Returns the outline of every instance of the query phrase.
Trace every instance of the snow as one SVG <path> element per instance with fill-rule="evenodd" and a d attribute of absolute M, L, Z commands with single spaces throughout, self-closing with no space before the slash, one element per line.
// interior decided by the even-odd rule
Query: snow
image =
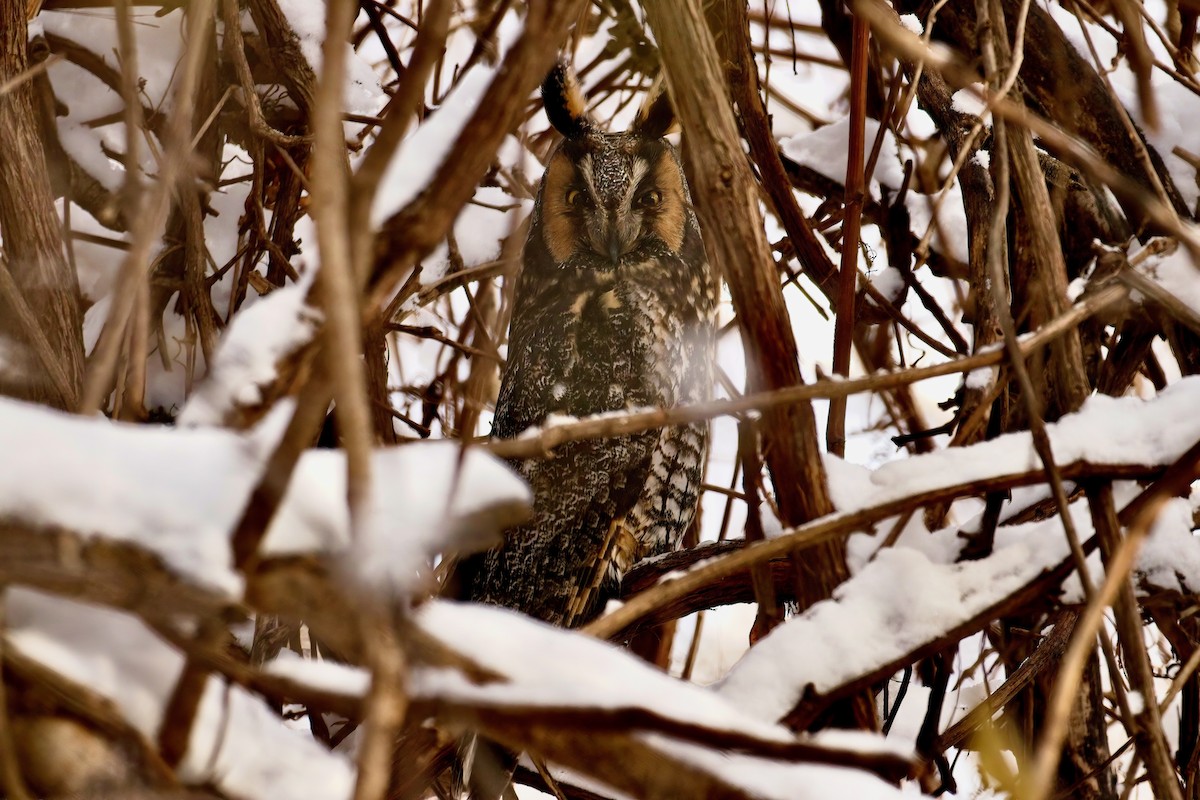
<path fill-rule="evenodd" d="M 320 75 L 323 62 L 322 46 L 325 36 L 326 2 L 314 2 L 310 0 L 280 0 L 279 5 L 281 11 L 298 37 L 300 49 L 316 75 Z M 386 96 L 381 86 L 379 76 L 367 61 L 358 55 L 348 43 L 345 47 L 347 63 L 347 82 L 344 92 L 344 101 L 347 112 L 369 115 L 377 113 L 386 102 Z"/>
<path fill-rule="evenodd" d="M 983 84 L 973 84 L 955 92 L 952 97 L 952 109 L 959 113 L 979 117 L 983 116 L 986 105 L 985 101 L 981 100 L 981 96 L 987 96 L 987 87 Z M 980 154 L 986 152 L 981 150 L 976 152 Z"/>
<path fill-rule="evenodd" d="M 1147 586 L 1171 591 L 1194 592 L 1200 571 L 1200 554 L 1197 550 L 1195 536 L 1192 531 L 1194 501 L 1180 498 L 1174 498 L 1165 502 L 1160 510 L 1140 551 L 1137 568 Z"/>
<path fill-rule="evenodd" d="M 228 537 L 242 498 L 254 481 L 270 437 L 267 428 L 246 437 L 215 430 L 179 430 L 158 426 L 136 426 L 74 416 L 8 399 L 0 399 L 0 448 L 23 457 L 0 461 L 0 516 L 35 526 L 58 526 L 85 536 L 95 535 L 143 545 L 163 558 L 169 566 L 200 584 L 232 596 L 240 595 L 241 579 L 231 567 Z"/>
<path fill-rule="evenodd" d="M 357 697 L 365 696 L 370 686 L 370 674 L 362 668 L 323 659 L 305 658 L 291 650 L 284 649 L 271 661 L 263 665 L 262 671 L 320 691 Z"/>
<path fill-rule="evenodd" d="M 378 225 L 405 206 L 423 190 L 443 163 L 452 156 L 451 150 L 460 132 L 478 107 L 493 77 L 492 69 L 477 64 L 458 84 L 430 116 L 406 138 L 385 170 L 371 210 L 371 224 Z M 515 40 L 521 26 L 514 11 L 508 11 L 498 27 L 501 55 Z"/>
<path fill-rule="evenodd" d="M 415 697 L 439 697 L 463 703 L 496 704 L 526 704 L 550 707 L 566 706 L 597 709 L 644 708 L 668 718 L 721 730 L 738 732 L 773 742 L 792 741 L 792 735 L 786 728 L 750 716 L 710 691 L 672 678 L 613 645 L 558 629 L 505 608 L 433 600 L 419 607 L 415 619 L 425 631 L 481 665 L 504 675 L 507 681 L 477 684 L 453 668 L 423 668 L 413 672 L 410 690 Z"/>
<path fill-rule="evenodd" d="M 0 516 L 31 525 L 64 528 L 82 535 L 135 543 L 159 555 L 171 568 L 201 585 L 235 598 L 241 594 L 242 579 L 232 566 L 228 538 L 290 411 L 290 403 L 279 404 L 262 424 L 247 434 L 212 429 L 118 424 L 102 419 L 73 416 L 9 399 L 0 399 L 0 448 L 24 456 L 0 462 Z M 427 574 L 431 556 L 445 547 L 477 547 L 520 514 L 530 501 L 528 489 L 508 466 L 479 450 L 469 450 L 461 460 L 458 443 L 441 441 L 375 451 L 372 456 L 373 488 L 365 536 L 350 546 L 343 452 L 326 450 L 309 451 L 299 460 L 288 491 L 266 535 L 264 550 L 274 554 L 344 549 L 359 576 L 397 591 L 412 591 Z"/>
<path fill-rule="evenodd" d="M 967 373 L 964 379 L 964 388 L 971 390 L 984 390 L 990 387 L 997 376 L 998 369 L 994 368 L 980 368 Z"/>
<path fill-rule="evenodd" d="M 894 303 L 902 299 L 905 288 L 904 278 L 900 271 L 893 266 L 889 266 L 870 274 L 869 279 L 871 284 L 881 295 L 885 299 Z"/>
<path fill-rule="evenodd" d="M 464 263 L 471 266 L 496 258 L 499 254 L 501 241 L 515 231 L 520 219 L 532 210 L 533 201 L 528 199 L 517 202 L 501 187 L 479 187 L 476 191 L 472 202 L 466 205 L 455 221 L 454 226 L 455 240 Z M 509 212 L 478 204 L 485 203 L 503 208 L 513 206 Z"/>
<path fill-rule="evenodd" d="M 304 731 L 289 729 L 277 713 L 262 700 L 241 687 L 211 677 L 206 684 L 194 726 L 186 759 L 179 769 L 182 780 L 198 783 L 212 782 L 232 796 L 245 798 L 318 797 L 333 800 L 352 797 L 356 779 L 355 767 L 345 756 L 328 750 Z"/>
<path fill-rule="evenodd" d="M 107 698 L 142 734 L 153 741 L 185 659 L 130 615 L 11 587 L 5 593 L 8 644 L 26 656 Z M 352 797 L 354 769 L 344 756 L 330 752 L 306 734 L 292 730 L 263 701 L 242 688 L 229 685 L 215 676 L 208 679 L 179 774 L 185 782 L 212 782 L 220 792 L 239 798 L 319 797 L 332 799 Z"/>
<path fill-rule="evenodd" d="M 64 677 L 87 686 L 117 701 L 124 718 L 148 736 L 156 735 L 162 712 L 184 663 L 183 655 L 168 647 L 135 618 L 124 613 L 60 598 L 23 588 L 9 587 L 4 593 L 8 644 Z"/>
<path fill-rule="evenodd" d="M 827 800 L 831 798 L 855 798 L 859 800 L 888 800 L 905 796 L 900 789 L 869 773 L 853 769 L 782 762 L 742 754 L 717 752 L 712 749 L 677 741 L 658 735 L 645 735 L 646 740 L 667 754 L 733 784 L 748 789 L 752 796 L 766 800 Z"/>
<path fill-rule="evenodd" d="M 846 180 L 847 166 L 847 146 L 850 122 L 848 116 L 810 133 L 793 136 L 780 140 L 780 147 L 786 156 L 799 164 L 810 168 L 822 175 L 841 184 Z M 879 197 L 878 186 L 882 184 L 894 190 L 900 187 L 903 180 L 903 168 L 896 157 L 897 144 L 892 132 L 886 131 L 872 177 L 872 196 Z M 868 118 L 865 123 L 865 137 L 869 149 L 879 133 L 879 122 Z"/>
<path fill-rule="evenodd" d="M 872 471 L 867 467 L 827 454 L 824 458 L 829 494 L 836 508 L 845 509 L 857 506 L 862 491 L 871 491 Z"/>
<path fill-rule="evenodd" d="M 963 624 L 1066 558 L 1069 552 L 1058 518 L 998 529 L 994 553 L 982 560 L 955 562 L 961 543 L 957 528 L 922 537 L 904 537 L 898 546 L 875 552 L 870 560 L 859 558 L 853 577 L 836 588 L 832 597 L 776 628 L 745 655 L 720 685 L 719 692 L 742 710 L 766 720 L 779 719 L 791 709 L 810 685 L 817 693 L 827 692 L 856 676 L 868 674 Z M 1071 463 L 1168 465 L 1200 438 L 1200 424 L 1193 411 L 1200 399 L 1200 377 L 1183 378 L 1152 400 L 1092 396 L 1080 411 L 1046 427 L 1059 466 Z M 830 492 L 840 512 L 859 509 L 944 486 L 1039 468 L 1028 433 L 1016 433 L 968 447 L 943 450 L 888 464 L 868 473 L 830 458 Z M 1200 543 L 1191 533 L 1191 503 L 1176 500 L 1158 518 L 1136 570 L 1149 585 L 1190 590 L 1200 584 Z M 1075 504 L 1071 515 L 1082 539 L 1092 534 L 1089 514 L 1083 504 Z M 1104 574 L 1097 553 L 1088 561 L 1093 582 Z M 1068 598 L 1082 596 L 1077 577 L 1063 585 Z M 1118 506 L 1132 498 L 1135 488 L 1119 485 Z"/>
<path fill-rule="evenodd" d="M 1200 316 L 1200 271 L 1185 248 L 1175 247 L 1170 252 L 1158 257 L 1152 257 L 1137 268 L 1173 295 Z"/>
<path fill-rule="evenodd" d="M 65 152 L 106 189 L 110 191 L 118 191 L 125 181 L 125 170 L 115 167 L 101 149 L 100 144 L 95 133 L 80 123 L 68 118 L 59 122 L 59 138 Z"/>
<path fill-rule="evenodd" d="M 138 70 L 144 105 L 162 111 L 170 107 L 170 90 L 185 38 L 182 31 L 183 13 L 176 9 L 160 15 L 138 14 L 136 23 Z M 46 33 L 69 39 L 87 49 L 112 69 L 120 71 L 118 39 L 113 15 L 68 11 L 43 11 L 38 16 Z M 67 91 L 62 93 L 71 98 L 70 106 L 75 110 L 77 104 L 92 103 L 102 99 L 109 105 L 107 112 L 121 108 L 119 96 L 106 87 L 98 98 L 92 88 L 99 80 L 84 72 L 88 76 L 84 91 Z M 54 74 L 67 64 L 59 62 L 48 68 L 54 83 Z M 73 80 L 71 71 L 63 70 L 62 74 Z M 65 81 L 59 90 L 71 85 Z"/>
<path fill-rule="evenodd" d="M 1088 398 L 1081 410 L 1047 426 L 1056 462 L 1061 466 L 1080 461 L 1107 465 L 1168 464 L 1200 438 L 1200 419 L 1193 412 L 1200 399 L 1200 377 L 1188 377 L 1175 382 L 1151 401 L 1135 397 L 1115 398 L 1099 395 Z M 942 450 L 884 465 L 871 474 L 869 491 L 857 493 L 850 503 L 839 508 L 845 511 L 865 508 L 916 493 L 1002 475 L 1019 473 L 1041 468 L 1029 432 L 1017 432 L 968 447 Z M 1104 436 L 1096 436 L 1098 430 L 1106 432 Z"/>
<path fill-rule="evenodd" d="M 936 210 L 938 223 L 933 241 L 955 259 L 963 263 L 968 260 L 965 217 L 961 188 L 956 178 L 939 199 L 910 189 L 905 198 L 905 205 L 910 214 L 913 231 L 920 235 L 934 220 L 936 203 L 941 203 Z M 789 158 L 840 184 L 846 180 L 849 116 L 813 131 L 780 139 L 781 150 Z M 911 157 L 910 150 L 900 148 L 893 134 L 889 130 L 885 132 L 871 181 L 871 196 L 881 200 L 881 187 L 887 187 L 893 194 L 903 184 L 905 160 Z M 865 141 L 869 152 L 879 132 L 880 126 L 875 120 L 867 119 L 865 125 Z"/>
<path fill-rule="evenodd" d="M 240 407 L 253 407 L 264 402 L 260 388 L 272 382 L 277 376 L 277 364 L 301 346 L 310 341 L 317 332 L 321 317 L 320 312 L 305 303 L 315 271 L 309 271 L 300 282 L 289 284 L 254 302 L 248 302 L 234 318 L 222 336 L 207 378 L 189 400 L 176 420 L 182 426 L 223 425 L 228 414 Z"/>
<path fill-rule="evenodd" d="M 757 615 L 757 608 L 755 604 L 744 603 L 715 608 L 705 612 L 702 634 L 702 645 L 698 650 L 691 674 L 691 681 L 704 687 L 720 680 L 746 651 L 749 646 L 748 634 Z M 676 636 L 676 646 L 672 652 L 671 674 L 681 675 L 688 648 L 695 631 L 695 617 L 689 617 L 679 621 Z M 606 607 L 606 613 L 612 611 Z"/>
<path fill-rule="evenodd" d="M 910 190 L 905 197 L 905 205 L 910 214 L 911 226 L 914 232 L 921 234 L 933 224 L 935 233 L 932 240 L 936 247 L 962 264 L 969 263 L 969 247 L 963 196 L 960 183 L 957 177 L 944 191 L 936 195 L 929 195 Z"/>
<path fill-rule="evenodd" d="M 1160 109 L 1160 124 L 1157 130 L 1149 129 L 1140 119 L 1140 106 L 1135 100 L 1136 94 L 1125 87 L 1133 84 L 1132 79 L 1122 83 L 1124 90 L 1117 92 L 1127 108 L 1136 115 L 1150 143 L 1160 154 L 1167 169 L 1187 208 L 1196 210 L 1200 195 L 1196 168 L 1173 152 L 1178 146 L 1193 156 L 1200 156 L 1200 149 L 1196 145 L 1195 132 L 1200 125 L 1200 96 L 1156 70 L 1151 84 Z"/>
<path fill-rule="evenodd" d="M 505 609 L 435 600 L 422 605 L 415 618 L 428 635 L 434 636 L 473 661 L 504 676 L 500 681 L 478 683 L 452 668 L 419 667 L 411 673 L 409 691 L 416 698 L 486 706 L 518 705 L 603 710 L 638 708 L 680 722 L 748 735 L 770 742 L 786 742 L 795 739 L 788 729 L 746 713 L 746 709 L 717 693 L 670 678 L 634 656 L 607 643 L 564 631 Z M 638 737 L 660 751 L 766 798 L 822 798 L 833 797 L 891 798 L 900 796 L 899 790 L 874 776 L 855 770 L 780 762 L 751 756 L 718 752 L 662 735 L 645 733 Z M 907 755 L 907 750 L 870 733 L 816 741 L 836 748 Z"/>
<path fill-rule="evenodd" d="M 434 554 L 445 551 L 471 552 L 494 544 L 501 529 L 521 519 L 532 500 L 529 489 L 506 464 L 475 448 L 463 453 L 457 443 L 443 439 L 372 452 L 370 503 L 358 538 L 351 540 L 345 487 L 346 471 L 343 452 L 328 450 L 308 451 L 298 465 L 292 484 L 263 541 L 264 553 L 278 555 L 315 550 L 339 550 L 348 546 L 348 568 L 363 581 L 378 589 L 403 593 L 425 587 Z"/>
<path fill-rule="evenodd" d="M 920 19 L 914 14 L 904 14 L 899 17 L 900 24 L 907 30 L 917 35 L 923 35 L 924 31 L 924 26 Z"/>
<path fill-rule="evenodd" d="M 810 684 L 817 693 L 828 692 L 855 675 L 866 674 L 941 635 L 1025 584 L 1042 570 L 1045 563 L 1030 546 L 1020 544 L 1002 549 L 986 559 L 955 564 L 937 564 L 915 549 L 895 547 L 879 552 L 876 558 L 835 591 L 832 599 L 814 605 L 804 614 L 780 625 L 746 654 L 720 686 L 719 693 L 739 708 L 762 719 L 780 719 L 793 707 Z"/>
<path fill-rule="evenodd" d="M 1141 114 L 1141 105 L 1138 98 L 1138 81 L 1114 39 L 1097 24 L 1085 22 L 1093 46 L 1097 52 L 1098 64 L 1106 72 L 1118 98 L 1151 144 L 1158 152 L 1187 208 L 1195 210 L 1200 199 L 1196 168 L 1173 152 L 1177 146 L 1197 156 L 1194 132 L 1200 124 L 1200 96 L 1158 69 L 1151 71 L 1151 85 L 1159 115 L 1157 129 L 1147 125 Z M 1047 4 L 1046 9 L 1082 58 L 1090 64 L 1096 65 L 1077 18 L 1071 11 L 1056 4 Z M 1160 63 L 1169 64 L 1173 61 L 1159 39 L 1147 31 L 1146 44 Z M 1167 13 L 1160 5 L 1152 14 L 1161 24 Z"/>

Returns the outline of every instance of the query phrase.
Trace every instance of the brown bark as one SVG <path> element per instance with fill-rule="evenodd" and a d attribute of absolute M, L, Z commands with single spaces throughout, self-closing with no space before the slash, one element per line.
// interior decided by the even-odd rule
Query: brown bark
<path fill-rule="evenodd" d="M 731 94 L 740 115 L 739 120 L 753 159 L 759 169 L 763 187 L 796 253 L 803 270 L 832 303 L 836 297 L 837 270 L 796 201 L 775 140 L 761 95 L 757 65 L 750 49 L 750 32 L 746 4 L 743 0 L 723 0 L 706 5 L 705 12 L 722 60 Z"/>
<path fill-rule="evenodd" d="M 524 100 L 549 70 L 557 49 L 566 37 L 569 25 L 579 18 L 580 0 L 530 2 L 522 35 L 508 51 L 487 92 L 450 151 L 454 155 L 442 164 L 423 192 L 410 203 L 385 221 L 375 242 L 366 309 L 374 308 L 390 297 L 398 284 L 410 274 L 413 266 L 441 242 L 462 207 L 472 196 L 478 183 L 493 163 L 494 156 L 505 136 L 517 127 L 524 114 Z"/>
<path fill-rule="evenodd" d="M 685 157 L 708 252 L 727 280 L 739 316 L 753 391 L 801 385 L 796 345 L 763 229 L 756 186 L 743 157 L 730 102 L 718 64 L 715 44 L 695 2 L 672 4 L 653 2 L 646 4 L 647 16 L 660 44 L 673 102 L 687 137 Z M 815 433 L 815 420 L 809 403 L 798 403 L 790 408 L 768 412 L 766 456 L 786 524 L 797 524 L 832 512 Z M 831 549 L 804 564 L 808 582 L 801 594 L 803 607 L 823 598 L 847 576 L 841 555 Z"/>
<path fill-rule="evenodd" d="M 1026 35 L 1025 59 L 1021 68 L 1019 85 L 1028 99 L 1038 110 L 1065 130 L 1078 135 L 1095 149 L 1103 159 L 1151 194 L 1156 194 L 1154 183 L 1144 168 L 1140 148 L 1146 148 L 1170 203 L 1178 213 L 1188 218 L 1189 213 L 1157 153 L 1145 143 L 1144 136 L 1129 136 L 1120 108 L 1095 70 L 1067 40 L 1051 15 L 1035 3 L 1030 5 Z M 947 39 L 971 58 L 978 50 L 976 40 L 977 23 L 973 3 L 946 3 L 939 12 L 935 32 L 938 37 Z M 1119 198 L 1126 213 L 1139 233 L 1158 231 L 1139 203 Z M 1005 16 L 1014 20 L 1020 4 L 1017 0 L 1004 0 Z M 903 13 L 923 4 L 908 2 L 903 4 Z"/>
<path fill-rule="evenodd" d="M 1018 219 L 1011 280 L 1014 297 L 1014 317 L 1024 318 L 1029 329 L 1035 329 L 1067 309 L 1070 304 L 1067 294 L 1068 277 L 1046 182 L 1030 130 L 1009 124 L 1006 138 L 1012 169 L 1014 196 Z M 1078 331 L 1072 330 L 1050 348 L 1049 391 L 1042 392 L 1043 402 L 1050 406 L 1042 411 L 1052 418 L 1077 409 L 1090 390 L 1083 369 L 1082 351 Z M 1007 72 L 1013 57 L 1003 15 L 997 5 L 991 16 L 997 28 L 994 38 L 998 68 Z M 1033 42 L 1026 42 L 1024 54 L 1027 58 Z M 1017 311 L 1023 307 L 1028 314 Z"/>
<path fill-rule="evenodd" d="M 0 393 L 73 410 L 82 382 L 84 357 L 78 280 L 63 255 L 61 230 L 42 144 L 33 84 L 28 81 L 0 97 L 0 215 L 5 258 L 18 297 L 0 296 L 0 339 L 4 339 L 5 367 L 0 374 Z M 0 1 L 0 84 L 28 70 L 26 6 L 19 0 Z M 23 302 L 34 314 L 49 350 L 35 347 L 37 336 L 21 325 L 17 305 Z M 59 363 L 68 381 L 67 387 L 57 387 L 47 378 L 49 358 Z"/>
<path fill-rule="evenodd" d="M 1143 698 L 1142 709 L 1125 722 L 1131 728 L 1138 754 L 1146 765 L 1155 797 L 1164 800 L 1182 800 L 1182 795 L 1164 731 L 1154 684 L 1154 676 L 1144 640 L 1141 616 L 1131 578 L 1126 578 L 1113 605 L 1117 635 L 1121 645 L 1124 666 L 1129 678 L 1130 688 L 1141 693 Z M 1111 483 L 1089 489 L 1088 498 L 1102 553 L 1107 564 L 1122 541 L 1121 528 L 1115 511 Z"/>
<path fill-rule="evenodd" d="M 647 17 L 659 43 L 671 96 L 686 135 L 685 160 L 709 254 L 728 283 L 740 321 L 751 390 L 801 385 L 796 344 L 758 209 L 758 190 L 743 156 L 728 92 L 724 86 L 715 43 L 696 2 L 668 3 L 659 1 L 646 3 Z M 785 524 L 799 524 L 832 512 L 811 404 L 803 403 L 765 413 L 765 457 Z M 794 558 L 797 601 L 802 609 L 830 596 L 834 587 L 849 577 L 840 543 L 829 542 L 812 549 L 804 558 Z M 840 723 L 871 727 L 877 726 L 870 695 L 859 695 L 837 714 Z"/>

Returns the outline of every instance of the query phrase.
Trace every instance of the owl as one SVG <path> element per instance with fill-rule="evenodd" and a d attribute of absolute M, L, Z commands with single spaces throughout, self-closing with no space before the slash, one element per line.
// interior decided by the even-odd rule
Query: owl
<path fill-rule="evenodd" d="M 495 410 L 493 437 L 509 440 L 557 415 L 578 417 L 650 407 L 669 407 L 709 399 L 713 376 L 717 280 L 707 260 L 678 154 L 663 137 L 673 120 L 665 92 L 645 106 L 630 131 L 606 133 L 590 117 L 574 74 L 560 63 L 542 84 L 546 115 L 564 138 L 550 155 L 534 209 L 514 299 L 507 361 Z M 599 610 L 635 561 L 675 549 L 696 513 L 707 446 L 707 425 L 697 424 L 564 445 L 551 458 L 522 460 L 513 464 L 533 488 L 533 520 L 507 534 L 504 545 L 465 564 L 464 579 L 468 599 L 506 606 L 560 626 L 579 625 Z"/>

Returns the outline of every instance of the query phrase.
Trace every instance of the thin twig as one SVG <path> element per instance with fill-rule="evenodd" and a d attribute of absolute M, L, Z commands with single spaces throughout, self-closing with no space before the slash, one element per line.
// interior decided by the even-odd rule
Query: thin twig
<path fill-rule="evenodd" d="M 17 319 L 27 337 L 30 344 L 50 379 L 50 383 L 63 407 L 70 408 L 78 398 L 62 362 L 55 352 L 36 313 L 29 306 L 11 273 L 5 260 L 0 257 L 0 297 Z"/>
<path fill-rule="evenodd" d="M 367 659 L 371 670 L 372 680 L 365 707 L 367 714 L 358 755 L 359 777 L 354 796 L 356 800 L 369 800 L 386 797 L 392 770 L 392 759 L 396 740 L 407 714 L 409 701 L 405 689 L 407 661 L 390 614 L 378 608 L 362 616 L 363 640 L 367 650 Z"/>
<path fill-rule="evenodd" d="M 10 93 L 47 70 L 49 66 L 61 58 L 58 54 L 52 54 L 44 60 L 21 73 L 0 84 L 0 98 Z"/>
<path fill-rule="evenodd" d="M 786 405 L 794 402 L 851 395 L 861 392 L 889 389 L 944 375 L 967 372 L 1001 363 L 1007 356 L 1002 349 L 989 349 L 976 354 L 940 364 L 845 380 L 820 380 L 813 383 L 672 408 L 598 415 L 575 422 L 547 427 L 517 439 L 495 441 L 479 445 L 498 457 L 509 458 L 546 457 L 557 447 L 569 442 L 635 433 L 671 425 L 681 425 L 744 412 Z M 1046 345 L 1097 312 L 1123 301 L 1129 295 L 1126 287 L 1113 285 L 1088 296 L 1069 311 L 1016 342 L 1022 357 Z"/>
<path fill-rule="evenodd" d="M 7 687 L 4 680 L 3 669 L 5 656 L 7 629 L 5 612 L 6 586 L 0 582 L 0 784 L 10 800 L 33 800 L 22 776 L 20 764 L 17 756 L 7 701 Z"/>
<path fill-rule="evenodd" d="M 183 67 L 175 93 L 168 127 L 169 133 L 167 149 L 160 162 L 158 181 L 142 202 L 140 213 L 132 218 L 131 243 L 118 275 L 108 316 L 89 363 L 80 404 L 82 413 L 96 413 L 111 390 L 125 329 L 131 317 L 137 297 L 136 283 L 144 280 L 150 267 L 152 250 L 165 225 L 176 182 L 185 175 L 189 161 L 192 118 L 215 0 L 198 0 L 188 7 L 188 38 Z"/>
<path fill-rule="evenodd" d="M 833 369 L 836 374 L 848 377 L 855 321 L 855 296 L 858 283 L 858 256 L 863 200 L 865 191 L 864 168 L 867 68 L 870 30 L 867 20 L 856 13 L 852 23 L 852 42 L 850 131 L 845 184 L 845 202 L 833 356 Z M 841 457 L 845 456 L 845 427 L 846 397 L 830 399 L 825 445 L 831 454 Z"/>
<path fill-rule="evenodd" d="M 352 253 L 347 209 L 349 170 L 340 112 L 346 73 L 344 46 L 350 35 L 355 5 L 349 0 L 329 4 L 322 74 L 317 87 L 312 114 L 315 137 L 312 162 L 312 213 L 316 223 L 321 263 L 317 278 L 325 314 L 326 368 L 333 384 L 337 418 L 347 458 L 347 496 L 353 535 L 359 536 L 370 488 L 370 452 L 372 445 L 370 415 L 363 361 L 360 300 Z"/>

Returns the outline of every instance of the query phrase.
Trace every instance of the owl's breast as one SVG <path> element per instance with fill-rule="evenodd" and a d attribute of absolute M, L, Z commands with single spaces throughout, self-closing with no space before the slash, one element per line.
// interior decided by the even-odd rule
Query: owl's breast
<path fill-rule="evenodd" d="M 690 389 L 689 373 L 698 365 L 692 363 L 696 343 L 710 339 L 710 332 L 676 304 L 673 297 L 644 283 L 616 278 L 611 283 L 579 290 L 572 298 L 564 322 L 570 333 L 562 341 L 569 349 L 569 371 L 561 382 L 565 413 L 580 416 L 643 406 L 665 407 L 699 399 Z"/>
<path fill-rule="evenodd" d="M 513 436 L 553 414 L 581 417 L 639 407 L 666 407 L 706 399 L 712 382 L 713 293 L 695 292 L 694 282 L 681 273 L 687 268 L 678 258 L 652 259 L 613 271 L 582 270 L 555 274 L 554 279 L 529 288 L 529 301 L 518 308 L 512 324 L 509 359 L 499 399 L 494 434 L 502 438 Z"/>

